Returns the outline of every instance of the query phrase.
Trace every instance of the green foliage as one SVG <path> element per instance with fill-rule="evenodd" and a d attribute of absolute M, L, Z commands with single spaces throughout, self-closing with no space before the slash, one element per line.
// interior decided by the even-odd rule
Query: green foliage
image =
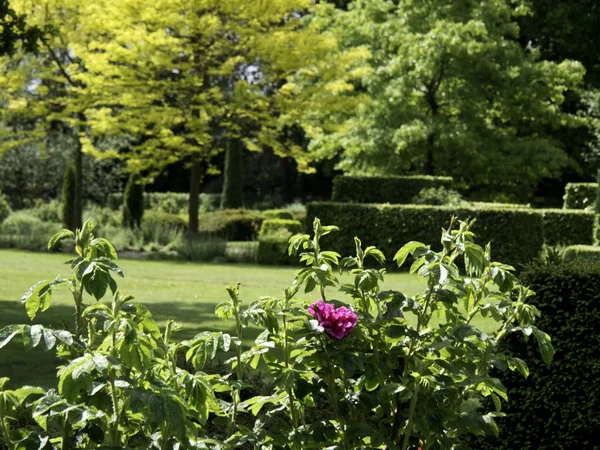
<path fill-rule="evenodd" d="M 215 238 L 210 239 L 203 237 L 198 237 L 186 235 L 181 235 L 178 240 L 174 243 L 173 248 L 181 259 L 192 261 L 213 261 L 218 258 L 224 258 L 226 255 L 227 246 L 228 244 L 226 240 Z"/>
<path fill-rule="evenodd" d="M 76 189 L 76 179 L 75 168 L 71 161 L 69 160 L 66 165 L 63 179 L 62 194 L 62 201 L 63 209 L 62 220 L 65 228 L 73 230 L 75 229 L 75 225 L 78 221 L 75 205 Z"/>
<path fill-rule="evenodd" d="M 296 220 L 282 219 L 265 219 L 262 223 L 260 230 L 260 237 L 265 236 L 271 234 L 275 234 L 282 231 L 284 232 L 288 232 L 292 234 L 297 234 L 302 232 L 303 228 L 301 222 Z"/>
<path fill-rule="evenodd" d="M 594 210 L 596 214 L 600 214 L 600 170 L 598 170 L 597 175 L 597 183 L 596 183 L 599 187 L 596 191 L 595 207 Z"/>
<path fill-rule="evenodd" d="M 585 209 L 592 210 L 594 207 L 594 203 L 598 189 L 598 183 L 568 183 L 565 188 L 564 203 L 563 207 L 566 209 Z"/>
<path fill-rule="evenodd" d="M 345 48 L 366 45 L 372 54 L 370 61 L 372 69 L 365 74 L 362 85 L 371 101 L 349 113 L 345 110 L 338 116 L 346 119 L 345 127 L 333 134 L 322 128 L 310 131 L 312 149 L 323 158 L 339 158 L 337 168 L 349 174 L 391 175 L 410 172 L 451 176 L 458 182 L 487 193 L 504 192 L 527 201 L 539 180 L 558 176 L 570 161 L 560 141 L 555 138 L 557 129 L 573 129 L 585 123 L 574 115 L 560 110 L 568 91 L 577 90 L 582 83 L 585 70 L 581 64 L 569 59 L 556 63 L 539 60 L 539 52 L 520 46 L 517 18 L 527 14 L 527 1 L 488 0 L 473 2 L 464 0 L 424 2 L 372 0 L 353 3 L 353 8 L 326 15 L 323 21 L 340 34 Z"/>
<path fill-rule="evenodd" d="M 0 0 L 0 56 L 11 55 L 18 49 L 22 49 L 25 53 L 37 51 L 39 42 L 38 41 L 43 35 L 46 30 L 27 24 L 27 15 L 17 13 L 13 8 L 9 0 Z"/>
<path fill-rule="evenodd" d="M 44 250 L 49 239 L 60 226 L 60 222 L 50 222 L 41 219 L 32 214 L 32 211 L 24 210 L 11 214 L 4 222 L 0 224 L 0 247 L 5 248 L 14 248 L 33 251 L 40 251 Z"/>
<path fill-rule="evenodd" d="M 584 244 L 592 244 L 594 239 L 595 213 L 579 210 L 551 209 L 534 210 L 542 215 L 543 219 L 544 241 L 546 245 L 554 246 Z"/>
<path fill-rule="evenodd" d="M 596 413 L 600 407 L 598 347 L 597 343 L 599 314 L 598 307 L 598 293 L 600 289 L 600 265 L 596 262 L 576 260 L 563 263 L 558 261 L 533 265 L 522 274 L 521 279 L 537 294 L 529 301 L 543 313 L 537 324 L 552 336 L 557 356 L 551 366 L 545 365 L 537 355 L 534 342 L 516 336 L 506 341 L 501 350 L 508 355 L 526 355 L 531 372 L 527 380 L 508 375 L 503 379 L 510 394 L 509 401 L 504 411 L 508 415 L 500 423 L 501 439 L 491 440 L 476 448 L 500 450 L 518 449 L 529 450 L 564 448 L 573 449 L 595 447 L 597 443 L 597 430 L 600 425 L 600 418 Z"/>
<path fill-rule="evenodd" d="M 257 264 L 270 265 L 289 265 L 295 263 L 288 253 L 289 240 L 292 235 L 292 233 L 280 228 L 279 231 L 267 234 L 263 234 L 262 229 L 259 239 L 256 260 Z"/>
<path fill-rule="evenodd" d="M 139 175 L 134 173 L 132 173 L 129 178 L 125 191 L 123 201 L 123 208 L 122 212 L 123 216 L 123 226 L 131 228 L 138 228 L 141 226 L 144 213 L 144 186 Z"/>
<path fill-rule="evenodd" d="M 439 187 L 437 188 L 426 188 L 421 190 L 411 201 L 412 204 L 431 205 L 445 205 L 458 207 L 461 206 L 467 206 L 467 202 L 464 201 L 460 193 L 454 190 L 443 187 Z"/>
<path fill-rule="evenodd" d="M 143 221 L 143 226 L 152 226 L 156 225 L 175 230 L 183 233 L 187 231 L 187 224 L 186 220 L 179 216 L 174 214 L 170 214 L 161 212 L 149 211 L 145 213 Z"/>
<path fill-rule="evenodd" d="M 262 216 L 266 219 L 276 219 L 293 220 L 295 219 L 294 215 L 291 210 L 281 209 L 272 209 L 270 210 L 265 210 L 261 212 Z"/>
<path fill-rule="evenodd" d="M 189 200 L 189 194 L 184 193 L 167 192 L 163 193 L 144 193 L 144 205 L 145 209 L 173 214 L 186 214 Z"/>
<path fill-rule="evenodd" d="M 258 235 L 263 219 L 260 213 L 251 210 L 241 209 L 235 209 L 233 210 L 222 210 L 200 214 L 199 219 L 199 232 L 202 234 L 214 235 L 230 241 L 241 241 L 254 240 Z"/>
<path fill-rule="evenodd" d="M 31 208 L 27 209 L 31 214 L 43 221 L 47 222 L 60 223 L 62 220 L 63 209 L 63 205 L 56 199 L 47 201 L 40 199 L 35 199 Z"/>
<path fill-rule="evenodd" d="M 199 209 L 201 213 L 204 212 L 211 212 L 220 209 L 221 199 L 221 194 L 216 194 L 200 193 L 200 205 Z"/>
<path fill-rule="evenodd" d="M 600 246 L 582 245 L 573 245 L 565 248 L 563 257 L 565 262 L 579 261 L 600 262 Z"/>
<path fill-rule="evenodd" d="M 11 211 L 11 209 L 7 199 L 6 195 L 0 191 L 0 224 L 10 215 Z"/>
<path fill-rule="evenodd" d="M 243 149 L 240 142 L 229 140 L 226 145 L 225 160 L 223 183 L 223 188 L 221 200 L 221 209 L 228 209 L 243 208 Z"/>
<path fill-rule="evenodd" d="M 451 177 L 412 176 L 338 176 L 334 179 L 332 201 L 343 202 L 372 203 L 410 204 L 413 200 L 423 189 L 443 187 L 450 188 L 453 182 Z"/>
<path fill-rule="evenodd" d="M 389 260 L 401 243 L 409 241 L 438 242 L 436 238 L 437 233 L 449 220 L 452 215 L 462 219 L 477 219 L 472 229 L 481 237 L 483 242 L 491 242 L 499 259 L 513 265 L 528 263 L 540 253 L 543 243 L 543 225 L 542 216 L 533 210 L 524 209 L 458 208 L 439 206 L 411 205 L 366 205 L 322 202 L 308 204 L 308 218 L 319 217 L 326 221 L 339 224 L 341 232 L 333 236 L 326 242 L 339 253 L 346 254 L 351 251 L 351 240 L 354 235 L 362 236 L 364 240 L 376 245 Z"/>

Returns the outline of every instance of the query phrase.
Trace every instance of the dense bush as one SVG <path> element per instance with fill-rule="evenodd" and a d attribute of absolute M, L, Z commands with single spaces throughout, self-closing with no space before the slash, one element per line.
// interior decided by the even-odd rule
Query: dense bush
<path fill-rule="evenodd" d="M 289 210 L 283 209 L 272 209 L 270 210 L 265 210 L 261 212 L 262 216 L 266 219 L 279 219 L 294 220 L 295 218 L 293 212 Z"/>
<path fill-rule="evenodd" d="M 564 251 L 564 261 L 566 262 L 575 261 L 573 260 L 585 261 L 600 262 L 600 246 L 580 245 L 573 245 L 567 247 Z"/>
<path fill-rule="evenodd" d="M 199 233 L 207 235 L 214 235 L 227 240 L 234 241 L 244 241 L 253 240 L 257 238 L 263 219 L 260 213 L 251 210 L 241 209 L 235 209 L 231 210 L 221 210 L 199 214 Z"/>
<path fill-rule="evenodd" d="M 588 209 L 593 210 L 598 188 L 598 183 L 568 183 L 565 188 L 564 203 L 563 207 L 566 209 Z"/>
<path fill-rule="evenodd" d="M 262 232 L 259 240 L 256 259 L 258 264 L 269 265 L 288 265 L 293 264 L 294 260 L 288 253 L 289 240 L 293 233 L 282 230 L 278 231 L 280 232 L 262 235 Z"/>
<path fill-rule="evenodd" d="M 500 439 L 491 439 L 479 447 L 494 450 L 531 450 L 586 449 L 598 448 L 600 424 L 600 361 L 598 354 L 600 335 L 598 325 L 600 321 L 600 264 L 578 260 L 564 263 L 554 261 L 529 267 L 521 276 L 522 281 L 537 294 L 529 301 L 542 312 L 538 325 L 551 335 L 556 352 L 553 363 L 549 366 L 540 361 L 533 342 L 527 342 L 518 335 L 509 340 L 503 349 L 506 353 L 525 355 L 531 372 L 527 379 L 510 376 L 503 377 L 509 394 L 509 403 L 503 410 L 507 415 L 500 423 Z"/>
<path fill-rule="evenodd" d="M 403 204 L 410 204 L 415 196 L 417 196 L 423 189 L 444 187 L 451 188 L 453 181 L 451 177 L 412 176 L 380 177 L 350 176 L 339 176 L 334 179 L 333 186 L 332 201 L 341 202 L 364 203 L 380 203 Z"/>
<path fill-rule="evenodd" d="M 210 212 L 215 211 L 220 209 L 221 199 L 221 193 L 200 193 L 200 206 L 199 208 L 200 212 Z"/>
<path fill-rule="evenodd" d="M 23 210 L 11 214 L 5 221 L 0 224 L 0 247 L 5 248 L 13 248 L 34 251 L 41 251 L 45 249 L 48 241 L 53 234 L 61 227 L 60 223 L 44 221 L 34 216 L 31 211 Z"/>
<path fill-rule="evenodd" d="M 467 203 L 458 191 L 441 186 L 442 187 L 434 187 L 422 189 L 411 201 L 412 204 L 429 205 L 434 205 L 463 206 Z"/>
<path fill-rule="evenodd" d="M 49 200 L 35 199 L 31 208 L 28 208 L 32 215 L 44 221 L 58 223 L 62 222 L 63 207 L 61 203 L 57 200 Z"/>
<path fill-rule="evenodd" d="M 436 253 L 423 243 L 409 242 L 393 258 L 401 267 L 409 253 L 419 261 L 416 275 L 424 288 L 410 296 L 384 288 L 383 253 L 355 239 L 355 256 L 342 257 L 323 247 L 321 238 L 337 229 L 314 220 L 314 234 L 294 236 L 289 249 L 305 264 L 280 297 L 264 296 L 246 304 L 241 298 L 239 284 L 227 288 L 229 298 L 215 306 L 215 316 L 226 321 L 231 333 L 203 331 L 186 341 L 177 340 L 178 325 L 169 319 L 161 330 L 147 307 L 118 292 L 117 276 L 123 276 L 114 247 L 106 240 L 95 238 L 90 221 L 74 234 L 65 229 L 51 239 L 49 248 L 64 239 L 73 239 L 79 256 L 69 261 L 70 273 L 37 283 L 21 298 L 28 323 L 9 325 L 0 330 L 0 349 L 17 336 L 29 350 L 51 351 L 61 358 L 55 390 L 26 386 L 9 391 L 6 378 L 0 378 L 0 438 L 7 449 L 127 449 L 138 450 L 175 449 L 220 450 L 238 448 L 309 450 L 324 449 L 463 449 L 464 435 L 493 433 L 497 429 L 496 418 L 508 395 L 500 379 L 495 378 L 492 367 L 504 366 L 527 376 L 527 363 L 498 351 L 498 343 L 517 330 L 536 339 L 547 364 L 554 355 L 549 336 L 535 325 L 539 311 L 527 302 L 529 293 L 505 264 L 490 261 L 490 252 L 475 243 L 468 222 L 455 223 L 452 232 L 442 232 L 443 250 Z M 61 328 L 51 328 L 32 321 L 52 307 L 51 297 L 58 288 L 72 299 L 73 313 L 66 314 Z M 227 370 L 208 375 L 207 364 L 226 358 Z M 491 330 L 484 334 L 472 319 L 481 313 L 487 317 Z M 259 330 L 251 348 L 245 348 L 251 326 Z M 257 374 L 265 374 L 270 382 L 254 385 Z M 302 294 L 314 291 L 320 300 L 313 303 Z M 350 283 L 339 285 L 338 266 Z M 494 407 L 480 405 L 485 396 L 493 399 Z M 454 262 L 464 258 L 465 274 Z M 438 316 L 446 318 L 442 326 L 437 325 Z M 377 267 L 364 267 L 368 259 Z M 407 322 L 404 314 L 416 318 Z"/>
<path fill-rule="evenodd" d="M 260 235 L 263 236 L 271 234 L 275 234 L 281 231 L 286 231 L 292 234 L 297 234 L 302 232 L 303 228 L 301 222 L 296 220 L 278 219 L 267 219 L 262 222 L 260 231 Z"/>
<path fill-rule="evenodd" d="M 456 216 L 461 219 L 473 218 L 477 220 L 473 228 L 483 242 L 499 243 L 504 242 L 503 246 L 495 245 L 494 257 L 513 265 L 528 263 L 541 252 L 543 241 L 543 224 L 541 214 L 528 209 L 456 208 L 440 206 L 402 205 L 367 205 L 327 202 L 317 202 L 308 205 L 308 220 L 319 216 L 323 221 L 339 224 L 340 232 L 326 238 L 326 242 L 342 255 L 352 251 L 352 237 L 361 235 L 364 240 L 378 247 L 390 259 L 396 248 L 403 243 L 414 240 L 425 242 L 439 242 L 434 238 L 448 222 L 451 216 Z"/>
<path fill-rule="evenodd" d="M 172 214 L 187 214 L 188 211 L 189 193 L 163 192 L 151 192 L 144 194 L 144 208 Z M 213 211 L 219 209 L 220 200 L 221 194 L 208 194 L 202 193 L 200 196 L 200 212 L 204 212 Z M 114 193 L 108 196 L 107 206 L 115 211 L 123 205 L 123 193 Z"/>
<path fill-rule="evenodd" d="M 162 212 L 152 211 L 147 211 L 144 215 L 142 226 L 152 226 L 156 225 L 175 230 L 182 233 L 187 231 L 187 221 L 180 216 L 174 214 L 170 214 Z"/>
<path fill-rule="evenodd" d="M 144 185 L 141 180 L 141 178 L 138 174 L 132 173 L 129 177 L 124 194 L 122 211 L 123 219 L 122 223 L 124 227 L 133 228 L 138 228 L 141 226 L 144 213 Z"/>
<path fill-rule="evenodd" d="M 11 211 L 11 209 L 6 196 L 0 191 L 0 224 L 10 215 Z"/>
<path fill-rule="evenodd" d="M 594 231 L 595 217 L 594 213 L 581 210 L 548 209 L 544 210 L 534 210 L 542 215 L 543 219 L 544 239 L 545 244 L 553 246 L 583 244 L 593 244 L 594 240 Z"/>

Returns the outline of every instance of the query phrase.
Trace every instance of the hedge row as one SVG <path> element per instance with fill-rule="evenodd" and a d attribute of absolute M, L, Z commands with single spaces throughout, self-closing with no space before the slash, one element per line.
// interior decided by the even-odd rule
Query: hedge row
<path fill-rule="evenodd" d="M 564 203 L 563 207 L 566 209 L 593 209 L 595 202 L 598 187 L 598 183 L 568 183 L 565 188 Z"/>
<path fill-rule="evenodd" d="M 455 208 L 443 206 L 353 204 L 329 202 L 317 202 L 308 205 L 307 222 L 311 224 L 314 217 L 319 217 L 324 224 L 339 226 L 340 230 L 325 237 L 324 245 L 344 255 L 352 255 L 355 251 L 353 237 L 358 236 L 365 245 L 375 245 L 391 260 L 399 248 L 406 243 L 413 240 L 427 243 L 438 242 L 441 228 L 449 226 L 451 215 L 460 219 L 477 218 L 473 230 L 478 236 L 479 242 L 492 242 L 492 255 L 495 260 L 515 265 L 527 263 L 539 254 L 543 244 L 543 222 L 542 215 L 530 209 Z"/>
<path fill-rule="evenodd" d="M 577 260 L 582 261 L 591 261 L 600 263 L 600 246 L 580 245 L 574 245 L 566 248 L 563 257 L 566 262 L 571 261 Z"/>
<path fill-rule="evenodd" d="M 442 187 L 448 188 L 452 187 L 453 179 L 449 177 L 415 176 L 375 177 L 353 176 L 337 176 L 333 182 L 333 187 L 332 200 L 336 202 L 367 203 L 376 203 L 409 204 L 412 200 L 422 189 Z"/>
<path fill-rule="evenodd" d="M 594 231 L 595 213 L 581 210 L 547 209 L 545 210 L 532 210 L 540 213 L 543 218 L 543 223 L 544 243 L 550 246 L 583 244 L 588 245 L 594 243 Z"/>
<path fill-rule="evenodd" d="M 501 409 L 507 416 L 499 421 L 500 427 L 499 439 L 487 438 L 474 447 L 479 449 L 500 450 L 514 450 L 597 449 L 600 436 L 600 361 L 598 357 L 600 313 L 600 263 L 576 261 L 569 263 L 556 262 L 530 267 L 520 275 L 521 281 L 537 293 L 530 301 L 540 309 L 541 316 L 536 325 L 550 335 L 556 351 L 553 363 L 549 366 L 541 361 L 538 348 L 532 338 L 525 342 L 521 333 L 510 334 L 504 344 L 505 351 L 526 361 L 530 369 L 530 376 L 526 379 L 514 374 L 504 374 L 502 379 L 508 390 L 509 403 Z"/>
<path fill-rule="evenodd" d="M 260 231 L 260 235 L 263 236 L 264 235 L 275 234 L 279 232 L 289 232 L 295 234 L 302 233 L 303 229 L 301 222 L 296 220 L 278 219 L 265 219 L 262 223 Z"/>

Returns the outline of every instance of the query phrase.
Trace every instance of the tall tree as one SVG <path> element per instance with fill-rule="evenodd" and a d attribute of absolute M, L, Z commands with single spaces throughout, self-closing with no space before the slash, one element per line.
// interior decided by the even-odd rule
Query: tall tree
<path fill-rule="evenodd" d="M 367 45 L 372 54 L 371 62 L 374 69 L 365 79 L 363 87 L 373 100 L 365 107 L 357 109 L 348 127 L 337 133 L 313 133 L 312 148 L 324 157 L 340 156 L 339 168 L 349 173 L 378 174 L 422 173 L 433 175 L 450 175 L 474 189 L 491 193 L 503 192 L 514 197 L 526 198 L 540 179 L 557 174 L 569 161 L 561 145 L 548 131 L 554 128 L 580 125 L 579 118 L 559 110 L 566 90 L 578 88 L 585 72 L 579 62 L 565 61 L 558 64 L 539 60 L 537 52 L 524 50 L 518 43 L 519 28 L 515 20 L 525 9 L 522 1 L 486 0 L 475 2 L 464 0 L 437 0 L 426 2 L 374 0 L 355 0 L 347 11 L 336 11 L 331 26 L 343 32 L 345 46 Z"/>

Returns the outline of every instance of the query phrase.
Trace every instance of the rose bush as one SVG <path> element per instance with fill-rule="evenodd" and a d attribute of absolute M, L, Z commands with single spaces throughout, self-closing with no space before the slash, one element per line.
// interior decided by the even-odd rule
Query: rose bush
<path fill-rule="evenodd" d="M 424 291 L 414 295 L 384 289 L 384 255 L 373 247 L 364 248 L 356 238 L 356 256 L 344 257 L 321 248 L 321 238 L 337 229 L 314 220 L 314 235 L 296 235 L 290 239 L 290 254 L 297 254 L 306 265 L 279 298 L 263 297 L 246 304 L 241 297 L 239 284 L 228 288 L 229 299 L 216 306 L 217 318 L 235 321 L 235 333 L 203 332 L 188 341 L 174 339 L 179 326 L 170 321 L 162 331 L 144 306 L 119 293 L 114 275 L 122 276 L 115 250 L 107 240 L 94 237 L 91 222 L 75 233 L 64 230 L 51 240 L 50 248 L 60 240 L 73 239 L 77 256 L 70 261 L 71 277 L 39 282 L 22 299 L 30 319 L 51 307 L 52 291 L 66 285 L 73 296 L 75 319 L 72 327 L 63 330 L 34 325 L 13 325 L 0 330 L 0 348 L 16 336 L 21 336 L 26 347 L 56 352 L 63 362 L 57 373 L 57 388 L 48 391 L 38 388 L 3 389 L 7 380 L 0 380 L 0 431 L 2 446 L 10 450 L 25 449 L 247 449 L 463 449 L 465 435 L 498 432 L 495 421 L 508 394 L 492 368 L 517 371 L 527 377 L 527 365 L 521 359 L 499 352 L 497 345 L 508 333 L 519 332 L 537 339 L 543 358 L 549 363 L 554 355 L 549 336 L 534 326 L 538 310 L 526 302 L 532 292 L 518 282 L 511 267 L 490 260 L 491 248 L 475 245 L 469 222 L 452 223 L 442 234 L 442 251 L 436 252 L 423 243 L 409 242 L 394 257 L 399 266 L 412 254 L 411 272 L 424 282 Z M 205 370 L 208 364 L 223 353 L 228 356 L 226 373 Z M 250 325 L 263 328 L 250 349 L 241 346 Z M 476 318 L 487 317 L 489 329 L 485 333 L 473 324 Z M 249 381 L 263 378 L 264 388 L 258 393 Z M 494 411 L 485 410 L 481 398 L 492 398 Z M 301 296 L 316 290 L 320 299 L 315 302 Z M 348 273 L 351 281 L 340 285 L 339 273 Z M 110 302 L 99 302 L 108 295 Z"/>

